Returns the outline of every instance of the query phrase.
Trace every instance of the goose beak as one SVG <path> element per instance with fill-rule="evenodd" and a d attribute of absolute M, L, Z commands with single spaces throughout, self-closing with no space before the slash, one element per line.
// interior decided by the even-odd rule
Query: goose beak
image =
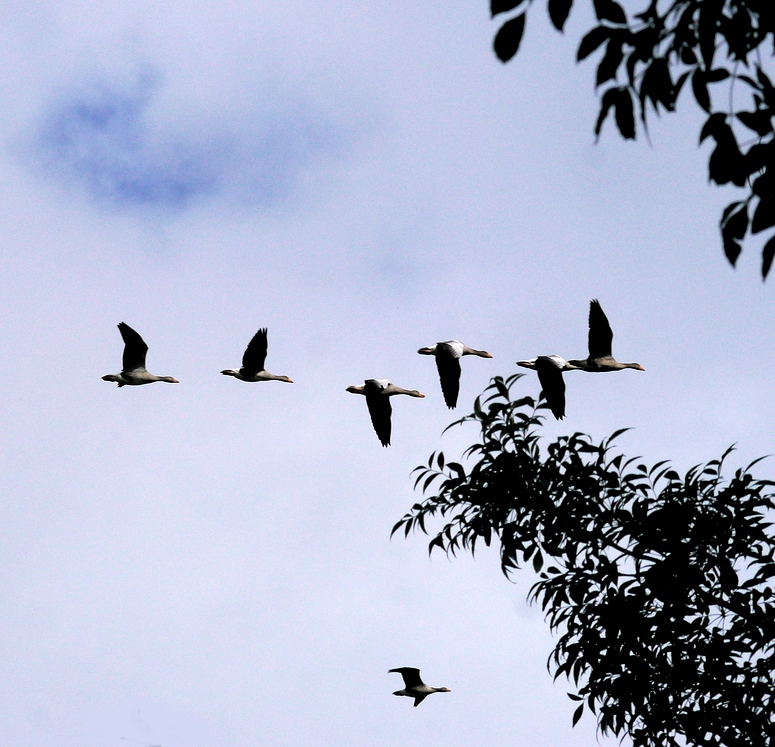
<path fill-rule="evenodd" d="M 172 378 L 170 383 L 180 383 L 177 379 L 173 378 Z"/>
<path fill-rule="evenodd" d="M 638 370 L 645 371 L 645 368 L 642 366 L 638 366 Z"/>

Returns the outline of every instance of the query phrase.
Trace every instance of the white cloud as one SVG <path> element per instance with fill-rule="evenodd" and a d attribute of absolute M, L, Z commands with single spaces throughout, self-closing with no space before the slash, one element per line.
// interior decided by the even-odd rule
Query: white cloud
<path fill-rule="evenodd" d="M 129 80 L 118 77 L 70 87 L 46 104 L 26 153 L 34 169 L 65 186 L 81 189 L 96 204 L 124 210 L 180 211 L 219 195 L 237 202 L 263 208 L 291 194 L 302 172 L 323 156 L 339 151 L 347 135 L 327 120 L 326 114 L 295 99 L 257 95 L 242 116 L 206 117 L 201 112 L 180 111 L 177 123 L 168 116 L 155 119 L 153 104 L 163 86 L 162 76 L 151 69 Z"/>

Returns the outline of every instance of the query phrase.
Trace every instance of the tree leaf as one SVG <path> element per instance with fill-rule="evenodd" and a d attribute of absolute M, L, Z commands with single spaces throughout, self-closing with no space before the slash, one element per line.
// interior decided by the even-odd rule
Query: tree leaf
<path fill-rule="evenodd" d="M 557 30 L 562 31 L 572 6 L 574 0 L 548 0 L 548 10 L 551 21 Z"/>
<path fill-rule="evenodd" d="M 622 42 L 615 40 L 613 37 L 609 40 L 605 54 L 597 69 L 596 86 L 600 86 L 603 83 L 615 78 L 619 66 L 623 58 Z"/>
<path fill-rule="evenodd" d="M 579 46 L 577 53 L 577 61 L 581 61 L 587 57 L 602 45 L 605 41 L 611 37 L 613 29 L 602 26 L 598 26 L 586 34 L 583 38 Z"/>
<path fill-rule="evenodd" d="M 773 131 L 772 117 L 775 113 L 767 109 L 763 109 L 752 112 L 743 111 L 736 114 L 737 118 L 748 128 L 754 131 L 759 135 L 763 137 Z"/>
<path fill-rule="evenodd" d="M 743 239 L 748 228 L 749 220 L 747 209 L 747 205 L 743 202 L 743 207 L 739 210 L 728 215 L 726 219 L 722 219 L 721 230 L 725 254 L 730 262 L 734 267 L 741 250 L 740 242 Z"/>
<path fill-rule="evenodd" d="M 755 234 L 775 225 L 775 194 L 759 198 L 759 202 L 755 211 L 751 226 L 751 232 Z"/>
<path fill-rule="evenodd" d="M 699 8 L 699 13 L 698 28 L 701 54 L 706 70 L 711 69 L 715 52 L 716 45 L 715 40 L 720 16 L 721 16 L 725 0 L 703 0 L 703 2 L 698 4 Z"/>
<path fill-rule="evenodd" d="M 617 126 L 622 136 L 626 139 L 635 139 L 635 128 L 632 97 L 628 88 L 621 88 L 618 92 L 615 101 L 615 118 Z"/>
<path fill-rule="evenodd" d="M 716 112 L 707 119 L 701 131 L 700 138 L 700 145 L 707 137 L 711 136 L 718 141 L 720 132 L 725 127 L 729 128 L 726 122 L 726 116 L 724 113 Z"/>
<path fill-rule="evenodd" d="M 601 107 L 594 131 L 596 136 L 599 136 L 603 123 L 610 109 L 614 104 L 619 89 L 615 87 L 608 89 L 603 95 L 601 102 Z"/>
<path fill-rule="evenodd" d="M 697 67 L 692 74 L 692 88 L 695 99 L 700 107 L 710 114 L 710 98 L 704 71 Z"/>
<path fill-rule="evenodd" d="M 490 4 L 491 18 L 498 14 L 510 11 L 522 4 L 525 0 L 491 0 Z"/>
<path fill-rule="evenodd" d="M 505 23 L 498 32 L 494 40 L 494 50 L 498 58 L 504 63 L 509 61 L 518 51 L 524 31 L 525 23 L 525 14 L 523 13 Z"/>
<path fill-rule="evenodd" d="M 576 725 L 582 716 L 584 708 L 584 704 L 583 703 L 577 707 L 573 715 L 572 726 Z"/>
<path fill-rule="evenodd" d="M 642 79 L 640 91 L 640 99 L 642 106 L 648 97 L 651 101 L 657 112 L 659 102 L 670 112 L 674 107 L 675 93 L 666 58 L 654 58 L 649 65 Z"/>
<path fill-rule="evenodd" d="M 627 22 L 626 15 L 621 5 L 613 0 L 594 0 L 594 6 L 597 19 L 600 21 L 606 20 L 617 24 L 626 25 Z"/>
<path fill-rule="evenodd" d="M 706 82 L 710 83 L 722 81 L 730 77 L 729 71 L 723 68 L 717 68 L 712 70 L 707 71 L 704 75 Z"/>
<path fill-rule="evenodd" d="M 771 267 L 775 253 L 775 236 L 772 236 L 766 243 L 763 248 L 762 255 L 762 278 L 766 279 Z"/>
<path fill-rule="evenodd" d="M 721 139 L 712 153 L 709 160 L 709 178 L 721 186 L 730 182 L 742 187 L 745 183 L 746 178 L 744 157 L 738 147 L 730 128 L 730 137 Z"/>

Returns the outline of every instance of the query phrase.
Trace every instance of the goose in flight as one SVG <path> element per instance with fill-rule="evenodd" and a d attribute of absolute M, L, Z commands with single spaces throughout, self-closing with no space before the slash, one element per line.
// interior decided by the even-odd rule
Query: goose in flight
<path fill-rule="evenodd" d="M 118 324 L 118 328 L 124 341 L 123 364 L 122 371 L 118 374 L 109 374 L 102 377 L 103 380 L 117 383 L 119 388 L 126 385 L 137 386 L 156 382 L 179 383 L 177 379 L 169 376 L 157 376 L 148 372 L 145 366 L 148 347 L 140 335 L 123 322 Z"/>
<path fill-rule="evenodd" d="M 540 356 L 533 359 L 517 362 L 517 365 L 536 371 L 542 388 L 541 396 L 545 398 L 548 405 L 557 420 L 563 419 L 565 415 L 565 392 L 566 388 L 563 376 L 563 371 L 574 370 L 578 368 L 573 362 L 569 362 L 558 355 Z"/>
<path fill-rule="evenodd" d="M 612 342 L 613 334 L 608 320 L 598 300 L 594 299 L 590 302 L 589 319 L 588 348 L 589 356 L 584 360 L 570 360 L 569 362 L 574 368 L 590 372 L 606 372 L 622 370 L 628 368 L 642 371 L 646 370 L 638 363 L 619 363 L 612 355 Z"/>
<path fill-rule="evenodd" d="M 465 355 L 474 355 L 486 358 L 493 358 L 488 352 L 472 349 L 461 342 L 456 340 L 451 340 L 444 342 L 438 342 L 435 346 L 419 348 L 418 353 L 425 355 L 434 355 L 444 398 L 449 409 L 454 409 L 457 403 L 461 371 L 460 358 Z"/>
<path fill-rule="evenodd" d="M 402 394 L 419 398 L 425 398 L 423 394 L 416 390 L 405 390 L 384 379 L 366 379 L 363 386 L 351 386 L 346 389 L 349 393 L 365 395 L 368 408 L 374 429 L 382 445 L 386 447 L 390 445 L 392 407 L 390 401 L 391 396 Z"/>
<path fill-rule="evenodd" d="M 230 369 L 222 370 L 221 374 L 232 376 L 240 380 L 249 382 L 266 381 L 281 381 L 289 383 L 293 383 L 289 377 L 269 373 L 264 368 L 268 345 L 267 328 L 261 328 L 254 335 L 243 354 L 242 365 L 241 369 Z"/>
<path fill-rule="evenodd" d="M 394 696 L 404 696 L 414 698 L 414 707 L 416 707 L 430 694 L 438 692 L 452 692 L 447 687 L 435 688 L 424 684 L 420 676 L 420 669 L 409 667 L 404 667 L 389 670 L 389 674 L 394 672 L 402 674 L 405 686 L 404 689 L 394 692 Z"/>

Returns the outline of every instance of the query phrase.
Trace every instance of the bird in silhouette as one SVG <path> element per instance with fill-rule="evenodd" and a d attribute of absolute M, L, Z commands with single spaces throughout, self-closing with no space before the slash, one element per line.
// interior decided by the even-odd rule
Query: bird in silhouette
<path fill-rule="evenodd" d="M 456 340 L 451 340 L 444 342 L 438 342 L 435 346 L 419 348 L 418 354 L 431 355 L 435 357 L 442 390 L 445 401 L 449 409 L 454 409 L 457 404 L 461 371 L 460 358 L 465 355 L 473 355 L 492 359 L 492 355 L 485 351 L 472 349 L 461 342 Z"/>
<path fill-rule="evenodd" d="M 425 398 L 423 394 L 416 390 L 405 390 L 384 379 L 366 379 L 363 386 L 350 386 L 345 390 L 351 393 L 365 395 L 373 427 L 382 445 L 386 447 L 390 445 L 392 407 L 390 401 L 390 396 L 403 395 L 420 398 Z"/>
<path fill-rule="evenodd" d="M 608 320 L 598 300 L 594 299 L 590 302 L 589 319 L 588 348 L 589 355 L 586 359 L 567 361 L 576 369 L 591 372 L 608 372 L 626 369 L 645 370 L 639 363 L 619 363 L 612 355 L 612 345 L 613 333 Z"/>
<path fill-rule="evenodd" d="M 389 674 L 395 672 L 401 674 L 403 678 L 405 687 L 401 690 L 393 692 L 394 696 L 404 696 L 414 698 L 414 707 L 417 707 L 429 694 L 440 692 L 452 692 L 447 687 L 436 688 L 426 685 L 422 680 L 420 676 L 420 670 L 412 667 L 403 667 L 389 670 Z"/>
<path fill-rule="evenodd" d="M 248 382 L 271 381 L 278 381 L 293 383 L 289 377 L 269 373 L 264 368 L 268 347 L 267 328 L 260 328 L 249 343 L 243 355 L 241 369 L 228 369 L 220 371 L 224 375 L 232 376 L 240 380 Z"/>
<path fill-rule="evenodd" d="M 102 377 L 103 380 L 117 383 L 119 388 L 126 385 L 137 386 L 156 382 L 179 383 L 177 379 L 169 376 L 157 376 L 147 371 L 145 366 L 148 347 L 140 335 L 125 323 L 121 322 L 117 325 L 125 344 L 123 355 L 122 368 L 120 374 L 109 374 Z"/>
<path fill-rule="evenodd" d="M 555 418 L 559 420 L 563 419 L 565 415 L 565 392 L 566 388 L 563 376 L 564 371 L 574 370 L 578 368 L 557 354 L 547 356 L 539 356 L 533 359 L 516 362 L 519 366 L 531 369 L 536 371 L 542 388 L 541 395 L 546 401 Z"/>

